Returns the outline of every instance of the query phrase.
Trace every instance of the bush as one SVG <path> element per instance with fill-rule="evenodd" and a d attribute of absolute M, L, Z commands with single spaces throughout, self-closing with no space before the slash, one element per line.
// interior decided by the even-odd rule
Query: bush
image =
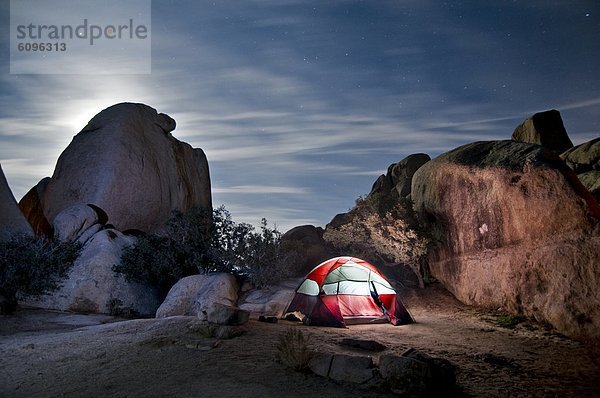
<path fill-rule="evenodd" d="M 227 272 L 240 276 L 246 277 L 259 287 L 276 282 L 289 275 L 289 269 L 297 262 L 298 254 L 289 246 L 281 243 L 281 233 L 275 228 L 269 228 L 264 218 L 261 223 L 260 232 L 256 232 L 252 225 L 234 222 L 226 208 L 222 206 L 211 212 L 196 207 L 185 213 L 176 213 L 168 223 L 164 232 L 159 235 L 148 235 L 140 237 L 136 245 L 125 249 L 121 258 L 121 263 L 114 266 L 113 270 L 124 274 L 128 280 L 149 283 L 158 287 L 164 298 L 172 286 L 180 279 L 193 274 L 215 272 Z"/>
<path fill-rule="evenodd" d="M 5 313 L 14 311 L 18 300 L 31 297 L 35 298 L 48 293 L 60 287 L 61 282 L 65 277 L 79 254 L 82 245 L 75 243 L 53 242 L 42 238 L 21 235 L 13 237 L 10 241 L 0 242 L 0 295 L 4 297 L 8 304 Z"/>
<path fill-rule="evenodd" d="M 367 259 L 377 263 L 404 263 L 411 267 L 419 279 L 420 286 L 424 287 L 423 268 L 425 264 L 428 246 L 430 241 L 425 230 L 421 225 L 414 212 L 410 201 L 402 198 L 394 198 L 386 195 L 377 194 L 358 199 L 355 206 L 349 213 L 349 222 L 336 228 L 328 228 L 324 234 L 324 239 L 339 252 Z"/>
<path fill-rule="evenodd" d="M 294 370 L 301 371 L 308 369 L 309 362 L 314 357 L 314 352 L 309 348 L 310 338 L 304 335 L 302 331 L 296 328 L 290 328 L 280 335 L 277 347 L 279 359 L 285 366 Z"/>

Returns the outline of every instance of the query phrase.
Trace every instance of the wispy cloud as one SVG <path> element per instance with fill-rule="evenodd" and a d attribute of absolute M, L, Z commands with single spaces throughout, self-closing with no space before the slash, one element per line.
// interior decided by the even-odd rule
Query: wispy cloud
<path fill-rule="evenodd" d="M 225 203 L 236 218 L 256 224 L 263 216 L 285 228 L 302 223 L 326 224 L 337 212 L 348 210 L 357 196 L 368 192 L 376 176 L 385 172 L 387 166 L 412 153 L 425 152 L 432 156 L 475 140 L 508 139 L 515 126 L 533 113 L 554 107 L 561 110 L 572 139 L 580 143 L 600 131 L 598 90 L 600 86 L 597 29 L 576 18 L 582 6 L 578 3 L 569 8 L 538 2 L 524 6 L 511 4 L 504 7 L 423 1 L 384 2 L 258 1 L 239 3 L 181 1 L 174 7 L 154 1 L 153 48 L 153 75 L 76 76 L 0 75 L 0 161 L 17 198 L 42 178 L 51 174 L 58 155 L 94 114 L 119 101 L 143 102 L 177 119 L 174 136 L 206 151 L 210 166 L 215 204 Z M 543 35 L 536 24 L 524 23 L 534 16 L 548 28 Z"/>

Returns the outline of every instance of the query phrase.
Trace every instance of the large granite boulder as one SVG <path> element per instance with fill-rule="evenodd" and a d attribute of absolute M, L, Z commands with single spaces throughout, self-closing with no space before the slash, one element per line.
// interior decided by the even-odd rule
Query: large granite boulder
<path fill-rule="evenodd" d="M 99 215 L 93 207 L 88 205 L 78 204 L 65 209 L 58 214 L 54 219 L 53 224 L 54 236 L 56 240 L 72 242 L 76 240 L 87 230 L 94 225 L 99 223 Z"/>
<path fill-rule="evenodd" d="M 457 298 L 466 303 L 492 308 L 501 307 L 511 312 L 525 315 L 551 324 L 562 333 L 575 337 L 600 338 L 600 291 L 596 288 L 600 282 L 600 235 L 598 228 L 600 206 L 561 159 L 551 151 L 541 146 L 510 141 L 493 141 L 468 144 L 444 154 L 426 164 L 417 171 L 413 179 L 412 192 L 415 208 L 428 222 L 438 244 L 430 254 L 430 270 Z"/>
<path fill-rule="evenodd" d="M 560 156 L 575 173 L 584 186 L 600 201 L 600 137 L 593 140 L 583 143 L 564 152 Z"/>
<path fill-rule="evenodd" d="M 227 273 L 214 273 L 210 274 L 192 275 L 181 279 L 171 288 L 164 301 L 156 311 L 156 317 L 160 318 L 179 315 L 196 316 L 203 320 L 207 320 L 207 313 L 214 303 L 218 303 L 228 306 L 235 306 L 237 302 L 238 296 L 239 285 L 234 276 Z"/>
<path fill-rule="evenodd" d="M 113 313 L 126 312 L 130 314 L 153 315 L 160 304 L 157 290 L 144 284 L 126 281 L 124 276 L 113 271 L 113 265 L 119 263 L 123 248 L 135 244 L 135 238 L 123 234 L 115 229 L 104 229 L 94 234 L 83 247 L 80 255 L 74 264 L 62 286 L 59 290 L 28 303 L 37 307 L 67 311 L 90 313 Z"/>
<path fill-rule="evenodd" d="M 173 210 L 185 211 L 196 205 L 207 209 L 212 207 L 208 162 L 202 150 L 193 148 L 188 144 L 175 139 L 170 133 L 175 127 L 175 121 L 167 115 L 158 113 L 155 109 L 142 104 L 122 103 L 107 108 L 95 116 L 72 141 L 59 158 L 53 175 L 43 190 L 36 189 L 37 199 L 30 195 L 22 206 L 30 209 L 35 219 L 40 220 L 42 216 L 32 209 L 42 206 L 44 218 L 52 224 L 56 216 L 64 210 L 75 205 L 92 204 L 104 210 L 108 216 L 109 222 L 122 231 L 131 229 L 152 232 L 160 228 L 171 217 Z"/>
<path fill-rule="evenodd" d="M 254 289 L 244 293 L 239 299 L 240 303 L 239 308 L 246 310 L 257 315 L 281 317 L 295 294 L 296 289 L 304 278 L 293 278 L 282 281 L 276 285 L 266 286 L 259 289 Z"/>
<path fill-rule="evenodd" d="M 21 212 L 5 177 L 3 170 L 0 165 L 0 240 L 9 240 L 12 236 L 25 234 L 32 235 L 33 231 L 31 227 Z"/>
<path fill-rule="evenodd" d="M 420 167 L 431 159 L 428 154 L 420 153 L 410 155 L 398 162 L 389 166 L 386 174 L 379 177 L 373 185 L 369 195 L 380 194 L 388 195 L 392 193 L 400 197 L 406 197 L 410 195 L 411 189 L 412 178 L 414 174 Z"/>
<path fill-rule="evenodd" d="M 550 110 L 543 112 L 537 113 L 520 124 L 514 131 L 512 135 L 513 140 L 521 142 L 538 144 L 558 153 L 563 152 L 574 146 L 569 137 L 565 128 L 559 111 L 555 110 Z"/>

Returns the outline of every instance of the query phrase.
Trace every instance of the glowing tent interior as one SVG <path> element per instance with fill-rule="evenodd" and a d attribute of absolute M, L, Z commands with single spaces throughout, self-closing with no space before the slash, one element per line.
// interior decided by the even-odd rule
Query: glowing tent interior
<path fill-rule="evenodd" d="M 322 263 L 309 272 L 297 289 L 293 298 L 283 315 L 296 312 L 303 313 L 305 323 L 312 325 L 343 327 L 349 324 L 368 323 L 380 323 L 389 322 L 395 325 L 414 323 L 414 319 L 398 298 L 395 291 L 390 284 L 376 267 L 366 261 L 352 257 L 336 257 Z"/>

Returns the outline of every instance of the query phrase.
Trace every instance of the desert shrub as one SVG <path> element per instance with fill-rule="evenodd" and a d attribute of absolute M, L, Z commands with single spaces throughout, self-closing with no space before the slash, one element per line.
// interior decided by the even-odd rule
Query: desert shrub
<path fill-rule="evenodd" d="M 132 308 L 124 306 L 122 300 L 117 298 L 113 298 L 107 301 L 107 306 L 109 315 L 122 318 L 131 319 L 137 318 L 140 314 Z"/>
<path fill-rule="evenodd" d="M 488 314 L 488 317 L 484 317 L 483 319 L 492 323 L 497 326 L 509 329 L 513 329 L 518 325 L 526 321 L 525 317 L 520 315 L 516 315 L 500 312 L 492 312 Z"/>
<path fill-rule="evenodd" d="M 324 234 L 324 239 L 339 252 L 367 259 L 379 263 L 403 263 L 408 265 L 418 277 L 420 286 L 424 287 L 424 280 L 423 276 L 429 240 L 426 230 L 422 227 L 412 208 L 412 204 L 409 200 L 401 198 L 395 198 L 385 195 L 376 194 L 367 197 L 358 199 L 354 208 L 350 210 L 349 217 L 350 221 L 336 228 L 328 228 Z"/>
<path fill-rule="evenodd" d="M 61 281 L 65 278 L 73 263 L 80 253 L 81 245 L 77 243 L 55 242 L 40 238 L 23 235 L 18 235 L 7 241 L 0 242 L 0 293 L 9 304 L 6 309 L 9 313 L 16 308 L 17 300 L 33 297 L 38 297 L 59 288 Z"/>
<path fill-rule="evenodd" d="M 112 268 L 116 272 L 123 273 L 128 280 L 148 283 L 159 288 L 162 295 L 166 296 L 169 290 L 179 279 L 193 274 L 213 272 L 227 272 L 248 278 L 257 286 L 262 286 L 279 281 L 288 275 L 298 256 L 292 248 L 281 242 L 281 233 L 275 228 L 269 228 L 266 219 L 262 220 L 260 231 L 256 231 L 252 225 L 244 223 L 236 223 L 223 205 L 212 212 L 195 207 L 186 213 L 175 213 L 161 234 L 143 236 L 139 238 L 137 244 L 124 250 L 120 262 Z"/>
<path fill-rule="evenodd" d="M 289 368 L 299 371 L 303 371 L 307 369 L 310 361 L 314 356 L 314 352 L 309 348 L 310 340 L 310 336 L 305 336 L 301 330 L 297 328 L 289 328 L 279 336 L 277 347 L 278 355 L 280 362 Z"/>

